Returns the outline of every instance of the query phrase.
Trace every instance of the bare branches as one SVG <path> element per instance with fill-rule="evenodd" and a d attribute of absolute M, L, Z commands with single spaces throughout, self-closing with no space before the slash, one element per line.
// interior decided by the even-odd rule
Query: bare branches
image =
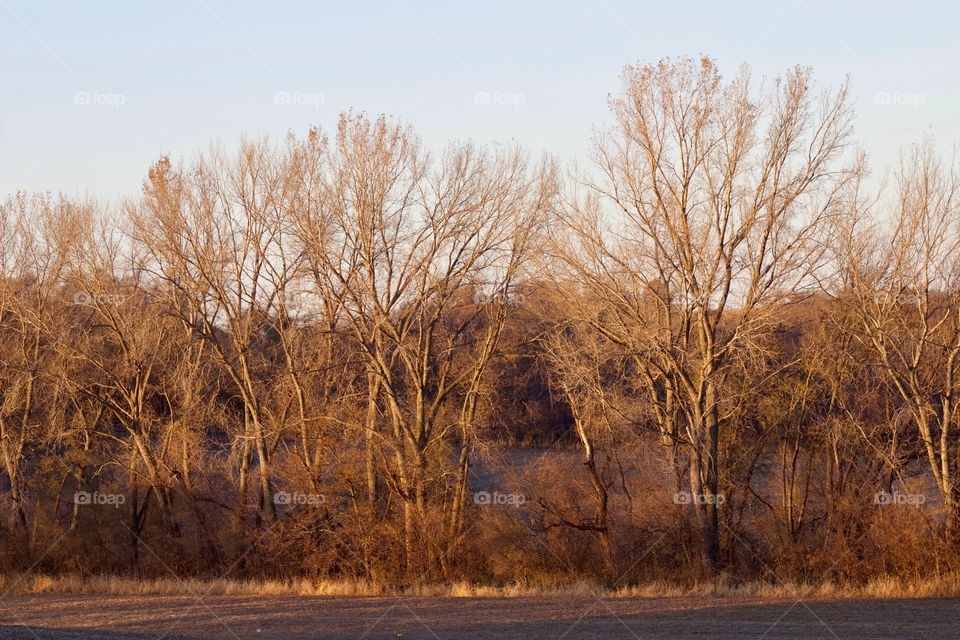
<path fill-rule="evenodd" d="M 328 138 L 319 128 L 281 141 L 244 140 L 232 151 L 219 145 L 181 164 L 162 157 L 149 169 L 141 197 L 114 209 L 84 200 L 17 195 L 0 204 L 0 462 L 1 530 L 33 560 L 43 548 L 82 573 L 103 570 L 146 575 L 159 566 L 140 552 L 148 538 L 161 565 L 201 576 L 235 568 L 245 576 L 344 578 L 409 585 L 424 580 L 541 581 L 547 585 L 585 576 L 639 582 L 674 577 L 678 561 L 691 581 L 730 567 L 740 575 L 836 576 L 858 580 L 902 569 L 910 575 L 953 570 L 958 517 L 960 304 L 960 170 L 940 160 L 928 142 L 905 155 L 890 201 L 868 193 L 866 159 L 847 151 L 851 126 L 848 88 L 819 92 L 808 69 L 796 68 L 758 87 L 745 67 L 729 79 L 706 57 L 626 67 L 621 91 L 610 100 L 612 123 L 593 139 L 593 167 L 562 182 L 554 163 L 513 146 L 488 149 L 466 142 L 427 151 L 413 128 L 392 118 L 345 112 Z M 940 500 L 916 518 L 881 510 L 869 493 L 936 483 Z M 916 558 L 886 565 L 892 543 L 874 525 L 916 534 Z M 83 508 L 94 495 L 108 495 L 114 510 Z M 862 536 L 878 550 L 875 562 L 858 548 Z"/>
<path fill-rule="evenodd" d="M 754 349 L 774 324 L 777 305 L 806 285 L 821 263 L 825 225 L 836 212 L 838 196 L 850 180 L 850 173 L 836 166 L 849 134 L 850 119 L 845 88 L 815 103 L 808 70 L 792 70 L 774 84 L 772 92 L 753 95 L 745 68 L 731 83 L 723 82 L 713 60 L 684 60 L 626 68 L 623 93 L 610 102 L 618 126 L 596 138 L 594 154 L 601 178 L 584 180 L 589 194 L 574 200 L 561 217 L 566 234 L 559 239 L 556 251 L 572 279 L 581 283 L 605 312 L 593 322 L 596 329 L 635 358 L 664 433 L 683 438 L 690 448 L 692 492 L 708 496 L 704 503 L 706 560 L 712 567 L 719 563 L 716 512 L 709 501 L 718 494 L 718 437 L 723 405 L 736 401 L 727 391 L 726 371 L 741 355 Z"/>

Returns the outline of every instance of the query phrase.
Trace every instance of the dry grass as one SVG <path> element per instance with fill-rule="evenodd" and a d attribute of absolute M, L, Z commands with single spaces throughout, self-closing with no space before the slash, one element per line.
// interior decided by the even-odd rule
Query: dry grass
<path fill-rule="evenodd" d="M 320 581 L 305 579 L 279 580 L 246 580 L 220 579 L 214 580 L 163 578 L 139 580 L 114 576 L 6 576 L 0 575 L 0 591 L 25 594 L 50 593 L 108 595 L 224 595 L 269 596 L 291 595 L 304 596 L 337 596 L 366 597 L 396 595 L 423 597 L 517 597 L 525 596 L 602 595 L 605 589 L 593 583 L 582 582 L 550 587 L 532 588 L 520 585 L 490 586 L 459 582 L 444 584 L 419 584 L 403 587 L 384 586 L 362 581 Z"/>
<path fill-rule="evenodd" d="M 0 576 L 0 589 L 17 593 L 50 593 L 116 595 L 246 595 L 365 596 L 386 595 L 388 591 L 375 585 L 358 581 L 314 581 L 302 579 L 290 580 L 251 580 L 219 579 L 215 580 L 163 578 L 138 580 L 114 576 L 60 576 L 56 577 L 44 576 Z"/>
<path fill-rule="evenodd" d="M 212 580 L 163 578 L 139 580 L 113 576 L 0 576 L 0 593 L 40 594 L 45 593 L 107 595 L 174 595 L 277 596 L 286 595 L 367 597 L 393 595 L 424 597 L 520 597 L 575 596 L 640 597 L 653 598 L 698 596 L 702 597 L 780 599 L 787 598 L 832 599 L 866 598 L 870 599 L 960 597 L 960 575 L 948 575 L 932 580 L 908 581 L 893 576 L 875 579 L 864 585 L 839 585 L 829 582 L 811 584 L 755 582 L 734 582 L 723 578 L 690 586 L 658 582 L 609 590 L 595 583 L 582 582 L 546 587 L 533 587 L 521 585 L 489 586 L 463 582 L 391 587 L 360 581 L 321 581 L 305 579 L 279 580 L 244 580 L 222 579 Z"/>
<path fill-rule="evenodd" d="M 838 584 L 828 581 L 817 583 L 774 583 L 757 581 L 735 582 L 721 578 L 715 581 L 705 582 L 689 587 L 678 586 L 665 583 L 654 583 L 617 589 L 612 596 L 669 597 L 696 596 L 726 598 L 736 597 L 767 599 L 795 598 L 816 599 L 850 599 L 854 598 L 877 599 L 960 597 L 960 575 L 953 574 L 931 579 L 912 581 L 892 576 L 874 579 L 865 584 Z"/>

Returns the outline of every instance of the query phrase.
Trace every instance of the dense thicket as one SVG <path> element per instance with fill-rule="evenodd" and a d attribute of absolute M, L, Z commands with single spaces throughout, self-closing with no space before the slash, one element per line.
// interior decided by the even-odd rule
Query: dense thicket
<path fill-rule="evenodd" d="M 866 162 L 850 145 L 852 119 L 846 90 L 819 93 L 801 68 L 758 90 L 746 71 L 725 82 L 711 60 L 681 60 L 625 69 L 623 90 L 611 100 L 613 123 L 595 134 L 591 166 L 568 174 L 518 148 L 487 149 L 457 143 L 431 155 L 408 126 L 390 119 L 344 114 L 331 138 L 318 129 L 279 145 L 245 140 L 234 154 L 218 147 L 184 164 L 161 158 L 150 169 L 140 198 L 117 207 L 52 195 L 15 194 L 0 205 L 0 570 L 92 574 L 355 578 L 386 584 L 438 579 L 546 584 L 586 578 L 616 584 L 727 573 L 741 578 L 858 580 L 895 573 L 924 578 L 955 570 L 960 523 L 960 372 L 960 205 L 956 167 L 941 162 L 929 142 L 910 150 L 885 193 L 865 189 Z"/>

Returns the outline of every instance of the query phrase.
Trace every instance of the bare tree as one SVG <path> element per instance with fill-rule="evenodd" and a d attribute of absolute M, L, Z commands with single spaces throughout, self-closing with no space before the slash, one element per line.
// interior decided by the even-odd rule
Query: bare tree
<path fill-rule="evenodd" d="M 625 404 L 617 395 L 621 392 L 617 380 L 625 375 L 622 367 L 627 358 L 592 328 L 597 308 L 583 298 L 570 308 L 562 310 L 561 305 L 567 305 L 576 295 L 564 290 L 561 303 L 550 306 L 555 313 L 553 326 L 541 339 L 541 346 L 551 386 L 570 409 L 575 433 L 582 453 L 582 463 L 588 475 L 595 503 L 593 514 L 585 517 L 577 504 L 573 515 L 547 497 L 541 499 L 540 504 L 560 525 L 593 533 L 599 542 L 607 578 L 618 579 L 611 541 L 610 484 L 608 462 L 615 441 L 614 430 L 623 430 L 621 407 Z"/>
<path fill-rule="evenodd" d="M 135 571 L 139 564 L 139 547 L 151 505 L 155 505 L 173 541 L 181 535 L 174 502 L 179 470 L 170 461 L 172 440 L 183 435 L 173 433 L 180 425 L 157 412 L 160 388 L 159 371 L 177 361 L 183 341 L 178 339 L 177 327 L 159 305 L 151 300 L 148 276 L 136 246 L 126 241 L 116 219 L 91 215 L 85 220 L 73 220 L 74 228 L 79 237 L 72 250 L 65 278 L 68 288 L 74 292 L 73 327 L 70 339 L 59 344 L 59 353 L 64 361 L 62 383 L 74 392 L 100 405 L 104 419 L 94 426 L 96 437 L 121 445 L 113 464 L 128 471 L 129 534 Z M 141 477 L 147 489 L 141 494 Z"/>
<path fill-rule="evenodd" d="M 884 375 L 903 403 L 901 410 L 915 424 L 921 449 L 946 507 L 948 532 L 956 536 L 960 518 L 960 484 L 956 478 L 958 459 L 958 394 L 960 386 L 960 219 L 960 166 L 944 164 L 938 157 L 931 140 L 912 148 L 902 161 L 897 177 L 896 196 L 886 229 L 878 227 L 876 215 L 881 208 L 872 201 L 855 200 L 851 204 L 849 215 L 840 235 L 845 281 L 841 291 L 859 323 L 854 337 L 871 351 Z"/>
<path fill-rule="evenodd" d="M 216 149 L 187 169 L 177 170 L 164 158 L 155 165 L 146 184 L 144 202 L 132 211 L 136 241 L 143 245 L 153 261 L 150 265 L 162 285 L 157 288 L 169 295 L 168 308 L 179 317 L 185 329 L 201 337 L 211 346 L 209 351 L 230 382 L 242 408 L 243 425 L 240 431 L 240 470 L 239 493 L 242 505 L 247 491 L 247 478 L 254 461 L 259 482 L 257 513 L 275 521 L 277 511 L 272 499 L 270 459 L 283 434 L 266 425 L 265 405 L 272 368 L 263 353 L 263 333 L 282 298 L 286 281 L 297 267 L 295 257 L 284 255 L 285 201 L 288 176 L 283 160 L 265 143 L 245 143 L 232 161 Z"/>
<path fill-rule="evenodd" d="M 617 126 L 597 136 L 593 154 L 599 175 L 582 179 L 587 192 L 563 212 L 566 235 L 558 242 L 558 253 L 577 278 L 607 310 L 595 328 L 635 356 L 663 434 L 682 442 L 689 456 L 689 481 L 702 531 L 704 563 L 714 570 L 720 563 L 718 496 L 720 489 L 720 434 L 729 410 L 725 379 L 728 367 L 770 327 L 770 310 L 785 297 L 806 284 L 811 268 L 817 264 L 824 227 L 848 178 L 836 165 L 850 131 L 850 114 L 845 87 L 835 94 L 815 94 L 809 71 L 796 68 L 757 97 L 752 94 L 749 74 L 744 68 L 733 81 L 724 82 L 713 60 L 684 60 L 626 68 L 624 92 L 610 102 Z"/>
<path fill-rule="evenodd" d="M 477 304 L 470 294 L 478 288 L 494 300 L 508 293 L 550 196 L 547 170 L 532 171 L 518 149 L 491 155 L 466 145 L 450 147 L 436 163 L 420 149 L 419 141 L 409 128 L 380 119 L 348 115 L 341 117 L 335 147 L 327 158 L 325 190 L 321 205 L 307 210 L 300 227 L 321 297 L 335 297 L 363 355 L 371 380 L 371 401 L 381 401 L 389 428 L 375 434 L 388 450 L 386 481 L 403 503 L 404 541 L 407 571 L 412 574 L 430 566 L 415 546 L 417 540 L 426 536 L 427 500 L 443 445 L 473 420 L 480 379 L 497 346 L 507 304 Z M 458 531 L 468 470 L 469 442 L 462 438 L 450 533 Z"/>
<path fill-rule="evenodd" d="M 62 305 L 56 294 L 62 283 L 72 246 L 77 238 L 77 228 L 88 213 L 88 205 L 46 195 L 31 196 L 19 194 L 0 205 L 0 330 L 3 336 L 0 364 L 0 456 L 9 486 L 13 520 L 27 543 L 29 552 L 32 548 L 28 518 L 28 485 L 30 478 L 22 473 L 31 452 L 39 447 L 54 422 L 56 399 L 54 376 L 56 358 L 53 347 L 63 336 Z"/>

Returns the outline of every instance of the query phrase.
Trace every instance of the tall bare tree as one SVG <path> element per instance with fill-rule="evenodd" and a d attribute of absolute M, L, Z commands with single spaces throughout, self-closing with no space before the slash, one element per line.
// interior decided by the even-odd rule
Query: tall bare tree
<path fill-rule="evenodd" d="M 548 167 L 532 168 L 519 149 L 490 154 L 467 145 L 449 147 L 436 162 L 421 150 L 419 140 L 409 128 L 382 118 L 372 120 L 362 115 L 344 115 L 339 122 L 335 145 L 326 161 L 324 195 L 319 206 L 307 209 L 300 228 L 321 297 L 335 297 L 364 357 L 376 398 L 382 404 L 388 428 L 377 435 L 389 451 L 386 480 L 402 501 L 407 572 L 414 573 L 430 565 L 416 541 L 426 537 L 427 499 L 431 484 L 437 481 L 444 445 L 473 419 L 481 376 L 496 349 L 508 304 L 478 304 L 471 294 L 478 289 L 495 299 L 508 293 L 551 196 Z M 453 534 L 459 527 L 469 455 L 469 442 L 462 438 L 451 525 Z"/>
<path fill-rule="evenodd" d="M 286 280 L 295 270 L 296 259 L 284 253 L 285 210 L 288 178 L 283 157 L 265 142 L 244 144 L 233 159 L 217 148 L 186 169 L 177 169 L 164 158 L 151 169 L 143 203 L 132 211 L 136 241 L 142 244 L 152 259 L 150 265 L 169 297 L 168 308 L 178 315 L 185 329 L 199 336 L 210 345 L 210 353 L 229 380 L 242 409 L 243 423 L 240 433 L 240 496 L 242 505 L 247 491 L 247 479 L 254 462 L 258 481 L 258 512 L 271 521 L 276 519 L 276 508 L 272 500 L 271 457 L 283 434 L 267 426 L 265 408 L 273 370 L 264 355 L 264 333 L 282 300 Z"/>
<path fill-rule="evenodd" d="M 803 286 L 821 251 L 824 223 L 832 215 L 848 175 L 837 163 L 850 133 L 850 115 L 846 87 L 834 94 L 815 92 L 809 70 L 793 69 L 764 91 L 754 93 L 746 68 L 726 83 L 712 59 L 682 59 L 626 68 L 622 93 L 611 100 L 616 126 L 596 136 L 593 155 L 597 171 L 581 180 L 587 192 L 562 213 L 565 234 L 558 243 L 558 254 L 607 311 L 595 328 L 635 356 L 663 433 L 683 443 L 689 458 L 689 481 L 702 531 L 704 563 L 714 570 L 720 563 L 719 500 L 721 467 L 719 446 L 730 398 L 725 395 L 727 368 L 770 327 L 769 312 L 776 303 Z"/>

